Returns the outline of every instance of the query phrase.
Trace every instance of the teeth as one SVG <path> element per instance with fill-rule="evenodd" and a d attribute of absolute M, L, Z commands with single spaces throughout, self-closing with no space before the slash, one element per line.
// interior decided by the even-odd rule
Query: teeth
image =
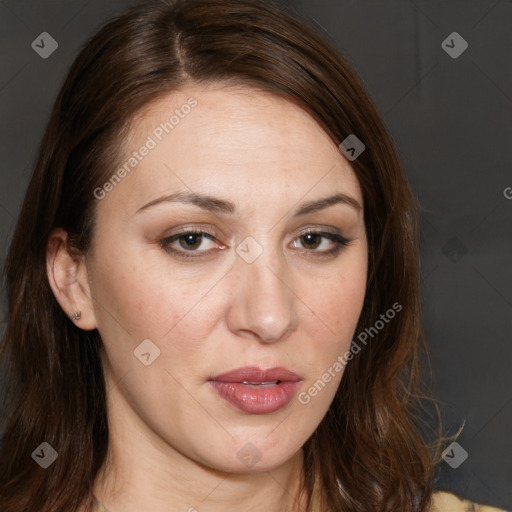
<path fill-rule="evenodd" d="M 258 386 L 266 387 L 275 385 L 279 383 L 279 381 L 275 380 L 277 381 L 263 382 L 256 382 L 246 381 L 242 381 L 242 384 L 249 386 Z"/>

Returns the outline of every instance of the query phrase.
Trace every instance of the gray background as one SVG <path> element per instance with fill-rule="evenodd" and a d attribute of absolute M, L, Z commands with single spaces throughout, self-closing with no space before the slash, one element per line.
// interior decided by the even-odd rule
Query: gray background
<path fill-rule="evenodd" d="M 511 1 L 315 0 L 293 0 L 286 3 L 311 17 L 311 23 L 333 41 L 348 59 L 368 89 L 393 138 L 409 180 L 422 206 L 422 296 L 423 324 L 431 351 L 434 395 L 441 401 L 445 425 L 452 435 L 465 420 L 465 427 L 457 442 L 468 452 L 468 459 L 455 470 L 443 461 L 440 467 L 438 486 L 470 499 L 512 510 L 512 371 L 512 199 L 505 198 L 506 187 L 512 187 L 512 5 Z M 127 7 L 128 1 L 3 0 L 0 4 L 0 107 L 2 119 L 0 143 L 0 257 L 3 262 L 51 105 L 80 44 L 111 15 Z M 60 46 L 48 59 L 42 59 L 30 46 L 40 33 L 48 31 Z M 453 32 L 458 32 L 469 46 L 456 60 L 444 50 L 441 43 Z M 0 335 L 5 329 L 5 298 L 0 303 Z"/>

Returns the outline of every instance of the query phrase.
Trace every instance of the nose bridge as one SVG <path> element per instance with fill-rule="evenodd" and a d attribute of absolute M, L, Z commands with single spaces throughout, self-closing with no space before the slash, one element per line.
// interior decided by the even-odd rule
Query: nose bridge
<path fill-rule="evenodd" d="M 285 260 L 279 256 L 278 249 L 270 245 L 268 236 L 266 243 L 257 241 L 248 236 L 237 248 L 237 257 L 235 266 L 238 277 L 229 316 L 231 330 L 249 332 L 261 340 L 268 342 L 276 341 L 283 337 L 288 331 L 296 328 L 297 319 L 296 310 L 296 298 L 291 289 L 290 274 Z"/>

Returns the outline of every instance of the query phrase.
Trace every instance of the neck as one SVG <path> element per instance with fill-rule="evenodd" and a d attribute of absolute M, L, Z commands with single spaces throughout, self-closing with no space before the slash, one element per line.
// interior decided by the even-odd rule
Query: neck
<path fill-rule="evenodd" d="M 178 465 L 171 464 L 164 468 L 161 464 L 157 467 L 150 457 L 133 460 L 129 469 L 117 456 L 109 455 L 109 465 L 103 467 L 97 477 L 93 492 L 96 498 L 110 512 L 139 512 L 144 509 L 154 512 L 200 512 L 204 510 L 215 512 L 239 509 L 242 505 L 244 510 L 252 512 L 296 512 L 305 510 L 305 499 L 301 498 L 296 504 L 295 497 L 299 496 L 303 458 L 301 450 L 296 457 L 277 469 L 265 473 L 244 475 L 222 473 L 206 467 L 196 466 L 191 462 Z M 126 456 L 122 456 L 126 464 Z"/>

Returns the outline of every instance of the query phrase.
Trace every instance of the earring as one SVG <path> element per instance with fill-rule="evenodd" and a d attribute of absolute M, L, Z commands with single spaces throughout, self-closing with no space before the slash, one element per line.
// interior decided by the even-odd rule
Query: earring
<path fill-rule="evenodd" d="M 71 317 L 72 322 L 73 321 L 77 321 L 80 320 L 81 316 L 81 312 L 80 311 L 76 311 L 78 312 L 75 312 L 74 316 Z"/>

